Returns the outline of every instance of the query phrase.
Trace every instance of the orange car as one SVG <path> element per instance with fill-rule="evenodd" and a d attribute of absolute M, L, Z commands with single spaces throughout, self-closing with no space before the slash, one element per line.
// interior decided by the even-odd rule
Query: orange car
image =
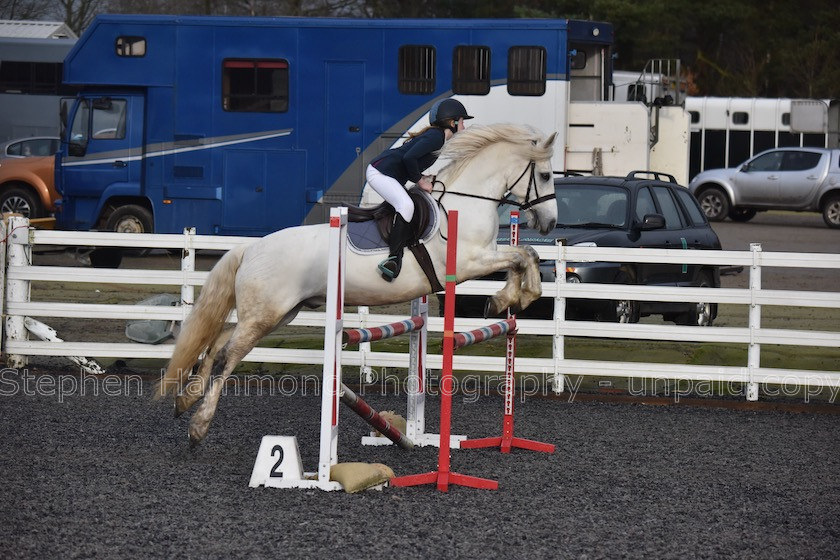
<path fill-rule="evenodd" d="M 0 159 L 0 213 L 12 212 L 21 214 L 30 218 L 40 218 L 51 215 L 54 210 L 54 201 L 60 198 L 54 187 L 54 156 L 10 158 Z"/>

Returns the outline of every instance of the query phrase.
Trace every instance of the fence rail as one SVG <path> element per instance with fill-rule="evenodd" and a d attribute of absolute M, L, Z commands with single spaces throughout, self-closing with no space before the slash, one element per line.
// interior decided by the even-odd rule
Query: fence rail
<path fill-rule="evenodd" d="M 840 254 L 765 252 L 756 244 L 748 251 L 701 251 L 575 247 L 535 247 L 543 260 L 557 260 L 557 271 L 565 271 L 567 262 L 641 262 L 741 266 L 749 276 L 749 287 L 741 289 L 728 288 L 712 289 L 621 285 L 622 299 L 641 301 L 704 302 L 747 306 L 749 315 L 746 327 L 702 327 L 644 323 L 624 324 L 583 321 L 518 319 L 519 334 L 553 337 L 553 356 L 544 358 L 517 358 L 517 372 L 549 376 L 555 393 L 565 391 L 565 376 L 576 375 L 744 383 L 748 400 L 758 399 L 758 385 L 795 383 L 804 386 L 840 388 L 840 363 L 826 371 L 769 368 L 761 366 L 761 345 L 840 348 L 840 331 L 761 328 L 762 306 L 780 306 L 840 309 L 840 292 L 771 290 L 761 289 L 761 270 L 767 266 L 840 270 Z M 173 344 L 150 344 L 29 340 L 23 318 L 32 317 L 181 321 L 190 311 L 195 289 L 203 284 L 209 272 L 195 271 L 195 250 L 225 250 L 254 239 L 222 236 L 199 236 L 188 230 L 182 235 L 124 234 L 109 232 L 66 232 L 30 229 L 25 218 L 11 218 L 1 237 L 6 240 L 0 257 L 8 263 L 0 287 L 4 292 L 4 351 L 9 367 L 23 367 L 27 356 L 68 356 L 136 358 L 169 358 Z M 736 343 L 748 346 L 743 366 L 698 365 L 566 359 L 566 336 L 635 340 Z M 33 249 L 45 245 L 57 246 L 180 249 L 183 253 L 180 270 L 112 269 L 32 265 Z M 181 307 L 31 301 L 31 282 L 48 282 L 170 286 L 181 291 Z M 565 284 L 562 273 L 556 283 L 543 283 L 543 295 L 555 298 L 555 315 L 562 314 L 566 298 L 615 299 L 616 284 Z M 323 350 L 255 348 L 245 361 L 299 364 L 322 364 Z M 351 365 L 407 368 L 409 355 L 392 352 L 374 352 L 363 350 L 343 352 L 344 363 Z M 455 370 L 504 372 L 504 357 L 455 356 Z M 348 327 L 362 327 L 393 322 L 405 317 L 375 314 L 361 308 L 359 313 L 346 313 L 345 322 Z M 470 281 L 458 286 L 458 294 L 491 294 L 501 287 L 502 282 Z M 291 325 L 323 327 L 323 312 L 301 312 Z M 488 324 L 484 319 L 457 318 L 458 330 L 474 329 Z M 442 356 L 430 352 L 427 363 L 432 370 L 441 368 Z M 430 317 L 429 331 L 443 332 L 443 318 Z"/>

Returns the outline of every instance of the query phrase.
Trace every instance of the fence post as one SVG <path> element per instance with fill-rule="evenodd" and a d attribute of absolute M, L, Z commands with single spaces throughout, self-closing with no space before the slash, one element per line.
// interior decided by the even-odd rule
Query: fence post
<path fill-rule="evenodd" d="M 188 314 L 190 313 L 194 303 L 194 299 L 195 287 L 189 281 L 189 274 L 195 271 L 195 257 L 194 240 L 196 233 L 195 227 L 189 227 L 183 229 L 184 239 L 184 248 L 182 253 L 181 268 L 183 275 L 183 282 L 181 288 L 182 319 L 185 320 Z"/>
<path fill-rule="evenodd" d="M 358 348 L 360 363 L 360 385 L 369 384 L 374 382 L 373 370 L 367 363 L 367 357 L 371 350 L 371 342 L 361 342 Z M 369 306 L 359 306 L 358 309 L 360 328 L 365 328 L 368 326 Z"/>
<path fill-rule="evenodd" d="M 27 218 L 19 217 L 10 217 L 8 225 L 8 233 L 6 239 L 8 265 L 25 266 L 31 264 L 31 247 L 29 243 L 29 222 Z M 25 327 L 24 316 L 6 316 L 5 329 L 6 341 L 22 341 L 28 339 L 28 332 Z M 6 286 L 6 296 L 8 302 L 28 302 L 30 295 L 30 282 L 26 280 L 8 280 Z M 20 355 L 6 355 L 6 367 L 15 368 L 21 368 L 27 365 L 27 357 Z"/>
<path fill-rule="evenodd" d="M 750 340 L 748 349 L 747 386 L 746 397 L 748 401 L 758 401 L 758 385 L 754 380 L 754 371 L 760 367 L 760 344 L 756 342 L 756 337 L 761 326 L 761 305 L 756 303 L 757 292 L 761 291 L 761 243 L 751 243 L 750 248 L 752 256 L 752 261 L 749 280 L 750 300 L 749 318 Z"/>
<path fill-rule="evenodd" d="M 560 322 L 565 322 L 566 310 L 566 299 L 562 292 L 562 288 L 566 283 L 566 256 L 565 252 L 566 244 L 566 239 L 557 239 L 558 255 L 555 265 L 555 294 L 553 320 L 555 332 L 553 339 L 553 353 L 554 367 L 552 387 L 555 394 L 559 394 L 564 392 L 565 379 L 563 374 L 560 370 L 560 365 L 565 356 L 564 346 L 565 340 L 559 329 Z"/>
<path fill-rule="evenodd" d="M 411 317 L 423 317 L 423 328 L 410 333 L 409 368 L 407 374 L 406 386 L 407 398 L 407 417 L 406 434 L 408 438 L 417 443 L 425 432 L 425 401 L 427 377 L 426 362 L 428 331 L 428 296 L 422 296 L 411 301 L 410 311 Z M 422 441 L 419 445 L 425 445 Z"/>

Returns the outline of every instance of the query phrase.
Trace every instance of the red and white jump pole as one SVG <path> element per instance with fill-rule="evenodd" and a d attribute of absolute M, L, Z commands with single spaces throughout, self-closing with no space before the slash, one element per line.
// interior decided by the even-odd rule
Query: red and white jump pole
<path fill-rule="evenodd" d="M 376 327 L 353 329 L 346 329 L 342 337 L 345 344 L 362 344 L 383 340 L 404 334 L 409 334 L 409 365 L 406 386 L 407 395 L 406 436 L 416 446 L 439 446 L 439 434 L 425 432 L 426 362 L 428 334 L 427 328 L 428 320 L 428 296 L 422 296 L 411 301 L 411 317 L 404 320 Z M 373 433 L 361 439 L 363 445 L 388 445 L 392 442 Z M 450 447 L 458 448 L 466 435 L 450 435 Z"/>
<path fill-rule="evenodd" d="M 514 326 L 506 334 L 505 391 L 502 436 L 496 437 L 469 439 L 461 442 L 461 448 L 470 449 L 492 447 L 499 447 L 502 453 L 510 453 L 512 448 L 518 448 L 551 453 L 555 451 L 555 445 L 517 437 L 513 436 L 514 426 L 515 368 L 514 369 L 516 342 L 515 315 L 508 310 L 508 321 L 512 321 Z M 514 246 L 518 245 L 519 235 L 519 212 L 515 211 L 510 213 L 510 229 L 511 233 L 510 244 Z"/>
<path fill-rule="evenodd" d="M 456 272 L 458 211 L 449 211 L 446 271 L 443 346 L 443 367 L 440 385 L 441 401 L 439 454 L 438 459 L 438 469 L 431 472 L 394 478 L 389 483 L 393 486 L 412 486 L 428 484 L 436 484 L 439 491 L 448 491 L 450 484 L 482 489 L 498 489 L 498 481 L 451 472 L 450 461 L 451 403 L 453 388 L 452 372 L 454 347 L 454 323 Z"/>

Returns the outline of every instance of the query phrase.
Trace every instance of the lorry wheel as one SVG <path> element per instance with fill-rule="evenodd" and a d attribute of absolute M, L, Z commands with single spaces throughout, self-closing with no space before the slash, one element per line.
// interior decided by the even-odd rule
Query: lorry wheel
<path fill-rule="evenodd" d="M 729 213 L 730 205 L 726 194 L 720 188 L 714 187 L 709 187 L 702 191 L 697 198 L 700 205 L 705 214 L 710 221 L 723 221 Z"/>
<path fill-rule="evenodd" d="M 151 212 L 142 206 L 136 205 L 127 205 L 116 208 L 108 218 L 106 225 L 106 230 L 124 233 L 153 233 L 153 218 Z"/>
<path fill-rule="evenodd" d="M 41 205 L 39 201 L 29 189 L 22 187 L 13 187 L 5 190 L 0 194 L 0 213 L 16 213 L 28 218 L 37 218 L 42 217 Z"/>
<path fill-rule="evenodd" d="M 828 197 L 825 202 L 822 211 L 824 221 L 830 228 L 840 228 L 840 195 L 835 194 Z"/>

